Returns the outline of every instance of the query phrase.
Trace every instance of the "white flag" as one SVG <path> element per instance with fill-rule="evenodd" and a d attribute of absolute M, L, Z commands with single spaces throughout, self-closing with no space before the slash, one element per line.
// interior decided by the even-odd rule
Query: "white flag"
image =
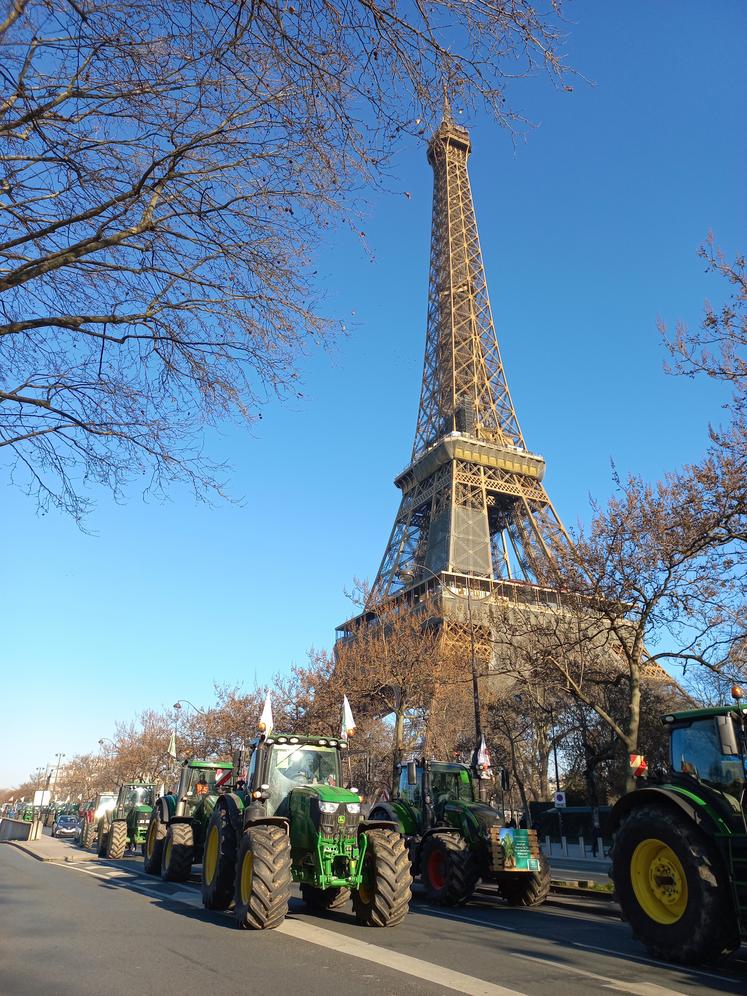
<path fill-rule="evenodd" d="M 175 760 L 177 756 L 176 743 L 176 735 L 175 730 L 172 730 L 167 753 Z"/>
<path fill-rule="evenodd" d="M 268 691 L 261 716 L 258 725 L 259 730 L 269 736 L 273 728 L 273 719 L 270 694 Z"/>
<path fill-rule="evenodd" d="M 354 734 L 356 729 L 356 725 L 349 702 L 346 695 L 343 697 L 342 712 L 342 719 L 341 738 L 346 739 Z"/>
<path fill-rule="evenodd" d="M 477 764 L 481 777 L 490 777 L 491 762 L 484 735 L 481 735 L 481 741 L 477 757 Z"/>

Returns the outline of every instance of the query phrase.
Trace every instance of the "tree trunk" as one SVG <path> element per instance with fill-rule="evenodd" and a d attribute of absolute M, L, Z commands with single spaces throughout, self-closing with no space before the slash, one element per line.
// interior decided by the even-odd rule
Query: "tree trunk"
<path fill-rule="evenodd" d="M 395 710 L 395 719 L 393 741 L 392 787 L 393 794 L 399 779 L 399 772 L 398 767 L 402 760 L 402 756 L 404 745 L 404 725 L 405 711 L 403 703 L 400 697 Z"/>

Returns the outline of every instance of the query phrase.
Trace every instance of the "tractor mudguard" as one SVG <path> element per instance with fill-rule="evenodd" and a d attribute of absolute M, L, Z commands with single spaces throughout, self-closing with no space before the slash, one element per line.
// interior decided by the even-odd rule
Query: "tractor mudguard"
<path fill-rule="evenodd" d="M 242 799 L 233 793 L 222 795 L 216 804 L 215 809 L 221 808 L 227 813 L 230 824 L 236 832 L 240 834 L 243 828 L 243 811 L 244 805 Z"/>
<path fill-rule="evenodd" d="M 718 815 L 708 804 L 693 793 L 684 794 L 681 790 L 665 786 L 650 786 L 634 790 L 621 797 L 613 807 L 611 814 L 611 825 L 613 833 L 617 830 L 623 818 L 635 809 L 641 804 L 658 804 L 683 813 L 697 825 L 702 827 L 709 834 L 728 832 Z"/>
<path fill-rule="evenodd" d="M 158 812 L 160 821 L 166 825 L 170 822 L 173 813 L 175 809 L 175 800 L 173 796 L 167 796 L 158 798 L 156 805 Z"/>
<path fill-rule="evenodd" d="M 401 834 L 402 832 L 399 822 L 394 817 L 390 820 L 377 819 L 371 820 L 361 820 L 358 827 L 358 832 L 361 833 L 368 830 L 380 828 L 394 831 Z"/>
<path fill-rule="evenodd" d="M 288 837 L 290 833 L 290 824 L 288 819 L 282 817 L 272 816 L 263 816 L 256 819 L 248 819 L 243 827 L 251 826 L 266 825 L 277 826 L 283 829 Z"/>

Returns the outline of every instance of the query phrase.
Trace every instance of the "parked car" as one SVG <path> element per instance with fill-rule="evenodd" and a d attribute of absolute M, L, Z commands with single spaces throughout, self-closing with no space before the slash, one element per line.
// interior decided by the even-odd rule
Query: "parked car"
<path fill-rule="evenodd" d="M 75 816 L 64 814 L 60 814 L 53 824 L 51 836 L 61 838 L 66 837 L 70 838 L 78 836 L 80 825 L 79 821 Z"/>

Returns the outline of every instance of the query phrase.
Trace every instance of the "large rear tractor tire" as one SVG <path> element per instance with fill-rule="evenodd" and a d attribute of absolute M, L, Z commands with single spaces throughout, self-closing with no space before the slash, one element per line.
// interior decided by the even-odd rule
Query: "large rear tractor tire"
<path fill-rule="evenodd" d="M 164 881 L 181 882 L 187 881 L 191 872 L 194 856 L 194 834 L 193 827 L 188 823 L 173 823 L 168 826 L 162 850 L 161 871 L 161 877 Z"/>
<path fill-rule="evenodd" d="M 128 830 L 126 820 L 113 820 L 110 827 L 107 837 L 106 850 L 106 858 L 113 860 L 118 860 L 124 857 L 128 841 Z"/>
<path fill-rule="evenodd" d="M 91 822 L 86 821 L 82 826 L 79 838 L 79 843 L 82 848 L 87 849 L 93 845 L 96 832 L 95 825 Z"/>
<path fill-rule="evenodd" d="M 520 907 L 533 907 L 542 904 L 549 894 L 551 881 L 549 863 L 544 855 L 540 855 L 540 870 L 535 872 L 524 872 L 504 873 L 498 876 L 498 892 L 511 906 Z"/>
<path fill-rule="evenodd" d="M 287 914 L 292 880 L 290 842 L 283 828 L 275 825 L 260 825 L 250 827 L 244 831 L 238 849 L 235 884 L 235 916 L 238 926 L 244 929 L 271 929 L 281 924 Z"/>
<path fill-rule="evenodd" d="M 479 871 L 474 857 L 470 850 L 467 841 L 458 833 L 437 833 L 427 838 L 422 845 L 420 860 L 420 873 L 428 901 L 437 905 L 454 906 L 466 903 L 472 895 L 479 879 Z"/>
<path fill-rule="evenodd" d="M 737 922 L 732 905 L 729 879 L 718 854 L 704 835 L 688 817 L 669 811 L 666 807 L 642 804 L 627 816 L 616 833 L 612 853 L 612 872 L 617 898 L 635 936 L 656 959 L 689 964 L 714 962 L 739 947 Z"/>
<path fill-rule="evenodd" d="M 154 875 L 159 875 L 161 871 L 162 854 L 167 830 L 167 826 L 161 821 L 159 811 L 155 808 L 152 813 L 143 847 L 144 861 L 144 869 L 147 874 Z"/>
<path fill-rule="evenodd" d="M 303 899 L 310 911 L 317 912 L 333 911 L 344 907 L 351 897 L 351 889 L 344 887 L 335 887 L 324 889 L 317 888 L 303 883 L 300 888 Z"/>
<path fill-rule="evenodd" d="M 361 924 L 372 927 L 394 927 L 403 920 L 409 910 L 412 880 L 409 857 L 403 838 L 393 830 L 374 828 L 363 832 L 367 844 L 363 862 L 361 886 L 352 895 L 354 913 Z"/>
<path fill-rule="evenodd" d="M 217 807 L 212 813 L 206 833 L 202 865 L 202 876 L 201 887 L 203 904 L 207 909 L 218 910 L 227 910 L 233 901 L 236 873 L 237 847 L 237 835 L 230 823 L 228 813 L 221 807 Z"/>

